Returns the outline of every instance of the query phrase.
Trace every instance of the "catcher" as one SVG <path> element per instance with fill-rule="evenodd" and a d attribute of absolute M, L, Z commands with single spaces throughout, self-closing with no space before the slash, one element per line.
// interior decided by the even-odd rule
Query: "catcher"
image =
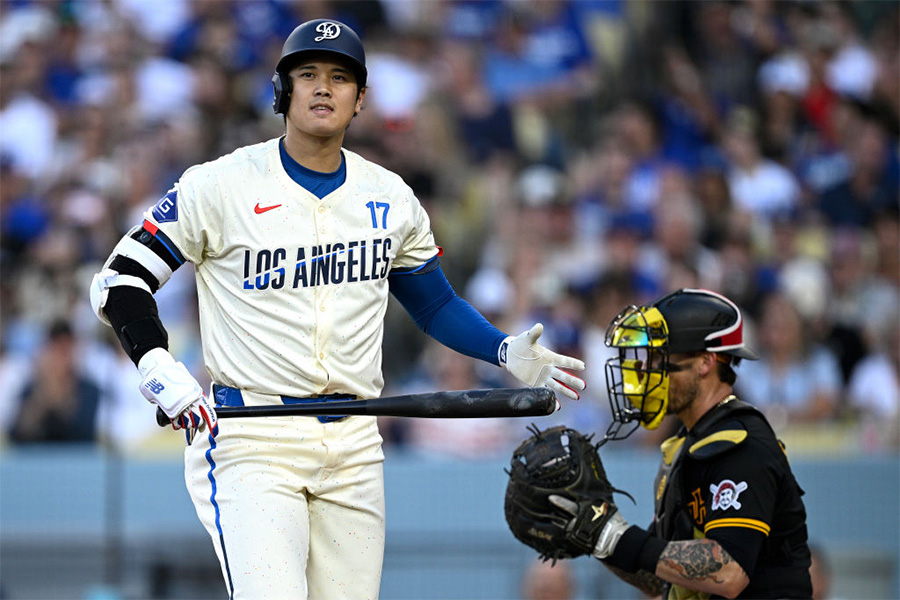
<path fill-rule="evenodd" d="M 738 362 L 758 357 L 743 344 L 741 310 L 727 298 L 706 290 L 682 289 L 645 306 L 627 308 L 614 319 L 607 331 L 605 344 L 618 349 L 618 356 L 607 361 L 607 384 L 614 421 L 599 444 L 563 426 L 537 431 L 514 452 L 505 502 L 506 519 L 514 535 L 549 560 L 590 554 L 604 562 L 616 575 L 649 595 L 667 598 L 811 598 L 810 563 L 803 493 L 793 475 L 782 446 L 761 412 L 732 394 Z M 647 530 L 628 523 L 618 510 L 597 450 L 606 440 L 624 439 L 639 426 L 654 430 L 666 414 L 675 414 L 683 425 L 677 434 L 662 443 L 662 459 L 655 483 L 655 515 Z"/>

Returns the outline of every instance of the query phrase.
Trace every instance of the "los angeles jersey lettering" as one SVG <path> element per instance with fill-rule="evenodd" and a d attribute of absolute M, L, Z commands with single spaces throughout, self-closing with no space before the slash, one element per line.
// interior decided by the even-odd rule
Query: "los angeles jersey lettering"
<path fill-rule="evenodd" d="M 284 248 L 264 249 L 254 253 L 249 249 L 245 251 L 244 270 L 244 290 L 282 289 L 286 285 L 292 288 L 357 282 L 386 277 L 389 269 L 388 254 L 393 240 L 376 238 L 372 240 L 358 240 L 345 243 L 340 242 L 307 248 L 301 247 L 296 249 L 296 262 L 292 265 L 286 263 L 290 250 Z"/>
<path fill-rule="evenodd" d="M 387 278 L 392 268 L 415 268 L 438 254 L 427 215 L 409 187 L 396 175 L 346 149 L 346 183 L 321 200 L 294 182 L 281 166 L 277 139 L 240 149 L 214 161 L 190 168 L 163 200 L 145 213 L 145 218 L 166 234 L 196 269 L 200 322 L 205 363 L 214 382 L 243 389 L 294 396 L 339 392 L 375 398 L 384 386 L 381 373 L 383 324 L 389 294 Z"/>

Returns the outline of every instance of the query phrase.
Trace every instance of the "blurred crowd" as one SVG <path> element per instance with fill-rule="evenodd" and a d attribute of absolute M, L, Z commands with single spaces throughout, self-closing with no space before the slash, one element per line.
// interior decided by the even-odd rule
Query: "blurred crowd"
<path fill-rule="evenodd" d="M 900 449 L 900 187 L 900 15 L 897 2 L 785 0 L 666 2 L 609 0 L 4 0 L 0 3 L 0 433 L 8 444 L 55 441 L 105 442 L 130 450 L 160 443 L 152 409 L 137 392 L 138 375 L 109 329 L 94 317 L 87 298 L 89 282 L 117 241 L 189 166 L 282 134 L 284 121 L 272 111 L 271 77 L 284 39 L 296 25 L 310 18 L 333 17 L 354 27 L 365 43 L 370 80 L 365 108 L 347 132 L 346 147 L 402 175 L 430 213 L 437 242 L 446 250 L 441 263 L 455 289 L 500 328 L 515 335 L 537 321 L 545 324 L 545 345 L 586 360 L 587 391 L 547 420 L 603 435 L 610 418 L 604 374 L 606 325 L 623 306 L 648 302 L 678 287 L 703 287 L 724 293 L 744 308 L 749 342 L 764 358 L 738 367 L 737 392 L 766 411 L 780 434 L 805 433 L 827 452 Z M 386 394 L 515 385 L 500 369 L 453 354 L 429 340 L 393 302 L 385 336 Z M 527 432 L 519 420 L 382 420 L 386 447 L 438 457 L 473 459 L 506 455 Z M 202 364 L 193 275 L 186 264 L 156 296 L 173 351 L 203 384 L 209 381 Z M 622 444 L 655 444 L 669 432 L 666 424 L 657 432 L 640 432 Z"/>

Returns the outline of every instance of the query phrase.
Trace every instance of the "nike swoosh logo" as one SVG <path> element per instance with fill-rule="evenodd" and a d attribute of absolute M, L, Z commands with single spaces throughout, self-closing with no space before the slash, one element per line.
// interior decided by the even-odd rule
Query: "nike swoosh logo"
<path fill-rule="evenodd" d="M 259 207 L 261 206 L 257 203 L 254 209 L 255 213 L 257 214 L 261 214 L 279 207 L 282 206 L 281 204 L 264 207 Z"/>

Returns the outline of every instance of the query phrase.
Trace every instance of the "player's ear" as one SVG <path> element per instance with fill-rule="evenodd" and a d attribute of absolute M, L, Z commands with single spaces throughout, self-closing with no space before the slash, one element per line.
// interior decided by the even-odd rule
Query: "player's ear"
<path fill-rule="evenodd" d="M 368 87 L 364 87 L 359 89 L 356 101 L 356 104 L 354 112 L 354 116 L 358 116 L 362 109 L 363 105 L 364 98 Z"/>
<path fill-rule="evenodd" d="M 709 352 L 705 352 L 700 355 L 701 359 L 700 366 L 701 375 L 706 375 L 715 369 L 717 360 L 715 353 Z"/>

